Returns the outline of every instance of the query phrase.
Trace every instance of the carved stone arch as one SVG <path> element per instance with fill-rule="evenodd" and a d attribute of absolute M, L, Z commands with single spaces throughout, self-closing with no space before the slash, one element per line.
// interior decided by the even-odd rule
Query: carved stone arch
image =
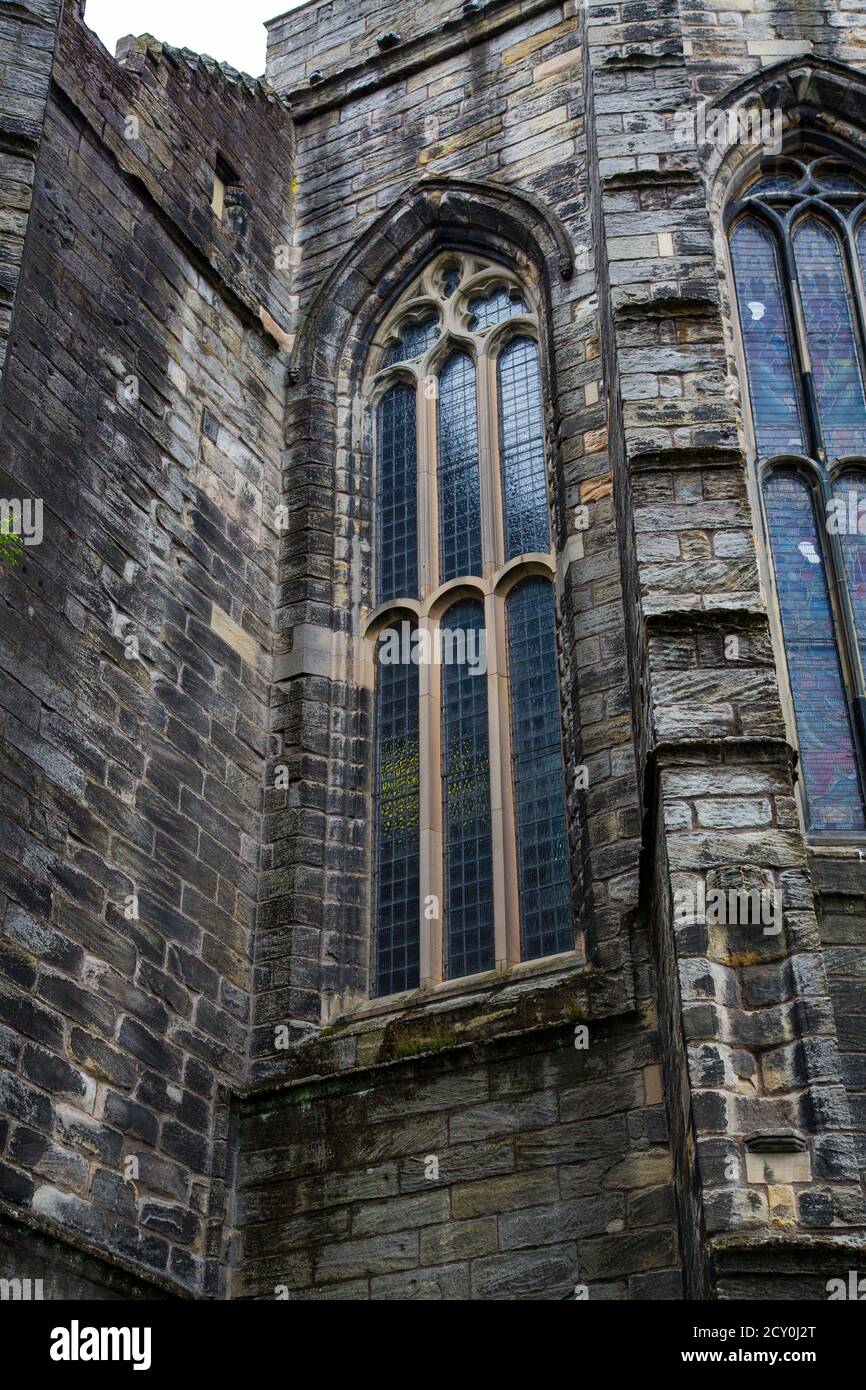
<path fill-rule="evenodd" d="M 759 105 L 766 111 L 782 113 L 782 153 L 794 153 L 801 142 L 839 154 L 860 149 L 866 161 L 866 74 L 837 60 L 806 54 L 790 58 L 754 72 L 714 96 L 708 106 L 715 112 L 745 112 Z M 741 400 L 745 394 L 745 369 L 737 330 L 727 222 L 730 205 L 767 152 L 750 143 L 736 143 L 722 149 L 697 142 L 697 153 L 707 185 L 728 370 L 741 383 Z M 738 401 L 741 435 L 745 436 L 741 405 Z"/>
<path fill-rule="evenodd" d="M 308 1023 L 327 1021 L 334 1003 L 367 997 L 371 965 L 370 853 L 373 681 L 367 625 L 374 599 L 374 415 L 370 393 L 365 391 L 371 342 L 402 295 L 436 256 L 450 250 L 496 261 L 536 291 L 546 420 L 553 458 L 557 445 L 553 312 L 567 300 L 574 262 L 572 246 L 560 220 L 534 197 L 496 183 L 436 177 L 414 183 L 349 249 L 320 285 L 302 321 L 290 367 L 283 488 L 288 521 L 278 569 L 278 634 L 275 657 L 274 728 L 292 765 L 310 770 L 296 791 L 301 808 L 325 817 L 325 843 L 352 844 L 351 865 L 335 871 L 326 863 L 305 867 L 301 926 L 328 924 L 318 946 L 323 1014 L 311 1000 Z M 582 891 L 582 862 L 574 869 L 582 920 L 590 914 L 591 897 Z M 301 957 L 308 934 L 289 941 L 289 956 L 297 949 L 299 978 L 308 966 Z"/>
<path fill-rule="evenodd" d="M 781 111 L 783 150 L 803 141 L 842 153 L 845 145 L 866 150 L 866 74 L 837 60 L 809 55 L 788 59 L 758 71 L 716 95 L 711 102 L 712 110 L 722 112 L 746 111 L 758 105 L 771 112 Z M 711 192 L 711 209 L 717 216 L 728 198 L 760 156 L 761 150 L 745 144 L 735 144 L 725 150 L 709 147 L 703 153 L 703 167 Z"/>
<path fill-rule="evenodd" d="M 519 270 L 524 259 L 532 266 L 549 299 L 558 280 L 569 280 L 574 270 L 573 248 L 560 219 L 537 198 L 488 180 L 430 178 L 420 180 L 384 212 L 345 255 L 320 287 L 298 336 L 290 368 L 294 382 L 316 380 L 321 388 L 352 372 L 366 348 L 375 325 L 414 275 L 437 252 L 451 248 L 491 253 Z"/>

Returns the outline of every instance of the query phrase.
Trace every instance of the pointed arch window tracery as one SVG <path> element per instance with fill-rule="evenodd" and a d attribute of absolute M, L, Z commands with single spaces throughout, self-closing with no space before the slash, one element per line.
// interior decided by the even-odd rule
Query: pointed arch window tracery
<path fill-rule="evenodd" d="M 372 941 L 373 993 L 383 996 L 574 950 L 556 640 L 553 549 L 549 512 L 537 307 L 532 290 L 509 269 L 476 255 L 448 251 L 437 256 L 402 296 L 371 345 L 368 398 L 373 422 L 375 521 L 374 562 L 375 607 L 365 627 L 371 652 L 375 652 Z M 406 674 L 406 641 L 414 645 L 413 674 Z"/>
<path fill-rule="evenodd" d="M 866 445 L 866 305 L 866 174 L 852 161 L 833 151 L 805 149 L 765 164 L 726 212 L 754 446 L 776 605 L 786 659 L 788 687 L 802 771 L 801 785 L 807 828 L 816 836 L 858 836 L 866 832 Z"/>

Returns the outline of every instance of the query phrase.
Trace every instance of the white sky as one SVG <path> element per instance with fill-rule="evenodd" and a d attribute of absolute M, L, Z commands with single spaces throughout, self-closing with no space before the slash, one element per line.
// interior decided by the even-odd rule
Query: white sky
<path fill-rule="evenodd" d="M 85 16 L 87 22 L 113 55 L 119 37 L 148 33 L 176 47 L 186 47 L 225 62 L 253 76 L 261 76 L 265 66 L 266 37 L 263 22 L 298 6 L 303 0 L 87 0 Z"/>

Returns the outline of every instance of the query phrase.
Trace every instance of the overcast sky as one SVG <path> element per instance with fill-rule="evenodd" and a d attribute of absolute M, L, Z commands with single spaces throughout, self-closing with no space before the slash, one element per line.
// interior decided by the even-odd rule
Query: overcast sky
<path fill-rule="evenodd" d="M 301 0 L 86 0 L 86 21 L 113 55 L 118 38 L 131 34 L 150 33 L 176 47 L 186 47 L 228 63 L 254 76 L 260 76 L 264 72 L 266 40 L 263 22 L 298 6 Z"/>

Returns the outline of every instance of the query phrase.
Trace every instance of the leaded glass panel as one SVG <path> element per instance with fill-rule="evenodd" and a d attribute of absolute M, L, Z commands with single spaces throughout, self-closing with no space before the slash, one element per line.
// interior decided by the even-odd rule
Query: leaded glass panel
<path fill-rule="evenodd" d="M 568 859 L 553 593 L 550 581 L 535 576 L 520 583 L 507 598 L 507 618 L 514 794 L 517 836 L 522 958 L 531 959 L 572 949 L 574 944 Z"/>
<path fill-rule="evenodd" d="M 546 464 L 538 349 L 534 340 L 520 336 L 510 342 L 500 355 L 498 366 L 500 417 L 500 458 L 504 511 L 506 560 L 531 552 L 547 552 L 550 547 L 550 538 L 546 482 Z"/>
<path fill-rule="evenodd" d="M 826 450 L 829 457 L 859 452 L 866 448 L 866 404 L 846 276 L 842 264 L 838 239 L 826 224 L 813 216 L 798 224 L 793 237 L 793 243 L 810 356 Z"/>
<path fill-rule="evenodd" d="M 442 282 L 444 293 L 446 298 L 450 298 L 459 286 L 461 279 L 461 271 L 459 266 L 455 265 L 447 265 L 442 273 Z"/>
<path fill-rule="evenodd" d="M 764 484 L 765 504 L 799 744 L 807 794 L 810 825 L 814 830 L 863 830 L 866 826 L 854 744 L 835 634 L 823 554 L 810 487 L 793 468 L 774 471 Z"/>
<path fill-rule="evenodd" d="M 501 287 L 486 296 L 481 295 L 473 297 L 469 300 L 470 322 L 470 331 L 479 332 L 519 315 L 524 315 L 529 312 L 525 301 L 516 291 Z"/>
<path fill-rule="evenodd" d="M 446 975 L 448 979 L 492 969 L 495 964 L 491 803 L 486 662 L 455 659 L 442 665 L 442 769 L 443 783 L 446 952 Z M 484 615 L 481 603 L 467 600 L 450 609 L 443 620 L 443 627 L 454 636 L 447 645 L 452 652 L 479 655 L 484 643 Z"/>
<path fill-rule="evenodd" d="M 438 316 L 434 313 L 416 321 L 409 321 L 403 324 L 399 331 L 396 342 L 391 347 L 386 358 L 386 365 L 392 365 L 420 357 L 433 346 L 439 335 Z"/>
<path fill-rule="evenodd" d="M 837 509 L 832 516 L 831 526 L 840 536 L 849 594 L 854 617 L 861 660 L 866 671 L 866 477 L 863 473 L 847 472 L 836 479 L 833 490 L 834 501 Z"/>
<path fill-rule="evenodd" d="M 777 254 L 772 236 L 756 219 L 747 218 L 737 224 L 731 239 L 737 294 L 752 408 L 759 457 L 768 457 L 778 453 L 805 451 L 788 322 L 782 295 Z"/>
<path fill-rule="evenodd" d="M 438 458 L 440 578 L 442 583 L 462 575 L 480 575 L 482 571 L 480 494 L 476 381 L 475 366 L 466 354 L 456 352 L 448 360 L 440 376 L 438 398 Z"/>
<path fill-rule="evenodd" d="M 417 987 L 419 982 L 420 880 L 420 838 L 419 666 L 407 660 L 386 664 L 382 660 L 389 648 L 384 639 L 378 646 L 376 705 L 376 744 L 374 797 L 375 893 L 375 986 L 377 995 L 386 995 Z"/>
<path fill-rule="evenodd" d="M 414 389 L 400 382 L 388 391 L 380 404 L 378 414 L 378 594 L 380 602 L 397 597 L 413 597 L 417 592 L 417 469 L 416 402 Z"/>

